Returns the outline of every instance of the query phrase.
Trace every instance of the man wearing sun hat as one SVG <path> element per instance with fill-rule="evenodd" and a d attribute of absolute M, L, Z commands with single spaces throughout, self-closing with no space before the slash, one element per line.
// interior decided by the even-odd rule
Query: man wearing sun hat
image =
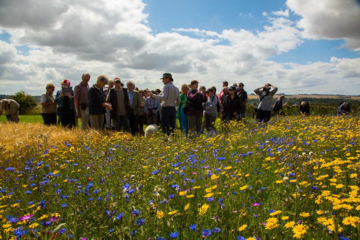
<path fill-rule="evenodd" d="M 165 86 L 163 87 L 163 91 L 162 93 L 158 95 L 154 95 L 154 94 L 150 92 L 150 96 L 153 98 L 157 99 L 162 102 L 161 103 L 162 110 L 161 111 L 161 121 L 162 129 L 163 133 L 165 133 L 169 136 L 172 131 L 173 133 L 175 129 L 176 115 L 176 111 L 175 107 L 176 105 L 177 107 L 180 102 L 179 89 L 173 85 L 173 81 L 172 74 L 168 73 L 164 73 L 162 78 L 161 78 Z"/>

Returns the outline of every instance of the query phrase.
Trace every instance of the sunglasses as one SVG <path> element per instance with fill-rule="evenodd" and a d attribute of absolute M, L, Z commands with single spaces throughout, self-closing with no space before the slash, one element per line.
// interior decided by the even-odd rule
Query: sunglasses
<path fill-rule="evenodd" d="M 115 83 L 122 83 L 119 81 L 115 81 Z"/>

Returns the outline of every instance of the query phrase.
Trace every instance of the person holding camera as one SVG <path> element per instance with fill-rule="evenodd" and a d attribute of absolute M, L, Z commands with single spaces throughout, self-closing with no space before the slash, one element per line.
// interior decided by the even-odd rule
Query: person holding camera
<path fill-rule="evenodd" d="M 74 87 L 74 101 L 76 113 L 76 117 L 81 119 L 80 120 L 81 124 L 81 128 L 82 130 L 86 130 L 88 129 L 89 117 L 89 106 L 88 95 L 89 85 L 88 83 L 90 79 L 90 74 L 85 72 L 82 76 L 82 81 Z"/>
<path fill-rule="evenodd" d="M 146 115 L 147 125 L 157 124 L 158 117 L 158 113 L 160 109 L 160 101 L 150 96 L 150 91 L 148 94 L 147 92 L 147 97 L 145 101 L 144 108 Z M 152 94 L 156 94 L 155 90 Z"/>
<path fill-rule="evenodd" d="M 349 114 L 350 112 L 350 106 L 348 102 L 344 102 L 338 107 L 337 111 L 337 115 L 340 116 L 345 116 Z"/>
<path fill-rule="evenodd" d="M 278 90 L 279 89 L 275 86 L 269 83 L 268 83 L 263 86 L 256 89 L 254 91 L 258 96 L 259 94 L 259 103 L 258 105 L 256 119 L 260 122 L 264 121 L 266 123 L 270 120 L 271 116 L 272 104 L 273 97 Z M 272 90 L 270 89 L 273 88 Z"/>
<path fill-rule="evenodd" d="M 205 89 L 201 89 L 202 93 L 198 91 L 198 84 L 199 84 L 197 80 L 193 80 L 192 82 L 191 80 L 191 88 L 189 92 L 187 94 L 187 99 L 188 113 L 187 111 L 189 128 L 190 133 L 195 132 L 199 134 L 201 132 L 202 128 L 203 110 L 203 105 L 201 105 L 207 101 L 205 92 L 207 91 Z"/>
<path fill-rule="evenodd" d="M 74 93 L 70 85 L 71 85 L 70 81 L 66 79 L 62 81 L 61 85 L 62 89 L 58 91 L 55 97 L 55 103 L 58 103 L 57 113 L 58 113 L 62 127 L 66 128 L 67 127 L 72 128 L 75 124 L 75 114 L 74 99 L 73 97 Z"/>
<path fill-rule="evenodd" d="M 20 106 L 15 100 L 11 99 L 3 99 L 1 100 L 0 117 L 2 114 L 3 110 L 5 110 L 6 117 L 8 122 L 11 123 L 18 123 L 19 121 L 19 110 Z"/>
<path fill-rule="evenodd" d="M 301 102 L 300 108 L 300 112 L 302 116 L 309 116 L 310 114 L 310 108 L 309 103 L 310 102 L 305 101 Z"/>

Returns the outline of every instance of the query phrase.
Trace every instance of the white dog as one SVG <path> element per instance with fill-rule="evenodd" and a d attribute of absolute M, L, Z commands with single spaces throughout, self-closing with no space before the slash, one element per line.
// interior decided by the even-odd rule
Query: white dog
<path fill-rule="evenodd" d="M 147 126 L 147 128 L 145 130 L 145 138 L 150 138 L 150 137 L 158 132 L 158 126 L 155 124 L 154 124 Z"/>

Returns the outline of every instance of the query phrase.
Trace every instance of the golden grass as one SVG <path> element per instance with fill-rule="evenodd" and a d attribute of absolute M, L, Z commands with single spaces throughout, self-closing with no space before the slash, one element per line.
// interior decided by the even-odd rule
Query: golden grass
<path fill-rule="evenodd" d="M 20 149 L 26 147 L 26 145 L 35 144 L 41 144 L 43 145 L 47 143 L 52 144 L 68 142 L 75 142 L 79 141 L 85 137 L 88 139 L 99 140 L 109 133 L 100 133 L 91 130 L 89 131 L 83 131 L 76 129 L 71 130 L 62 128 L 58 126 L 46 126 L 42 124 L 38 123 L 25 123 L 13 124 L 9 123 L 1 124 L 0 122 L 0 152 L 3 153 L 16 149 Z"/>

